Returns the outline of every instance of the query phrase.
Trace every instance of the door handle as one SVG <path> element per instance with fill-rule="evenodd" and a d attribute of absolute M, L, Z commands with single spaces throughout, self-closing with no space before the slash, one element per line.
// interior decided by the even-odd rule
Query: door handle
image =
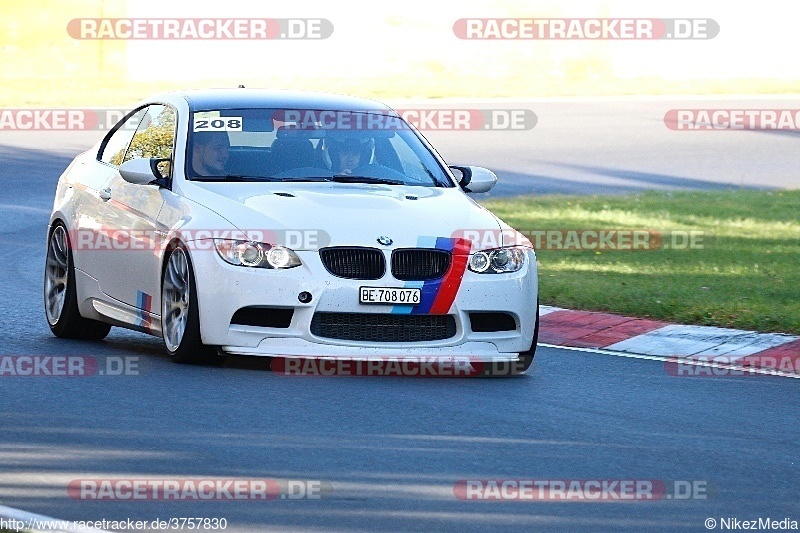
<path fill-rule="evenodd" d="M 103 201 L 107 201 L 111 199 L 111 189 L 109 188 L 104 188 L 99 191 L 99 196 Z"/>

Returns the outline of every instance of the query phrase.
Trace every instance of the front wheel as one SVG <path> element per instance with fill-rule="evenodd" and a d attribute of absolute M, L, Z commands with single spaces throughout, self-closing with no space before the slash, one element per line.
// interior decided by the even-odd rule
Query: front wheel
<path fill-rule="evenodd" d="M 182 245 L 178 245 L 169 255 L 162 276 L 162 311 L 161 315 L 162 337 L 166 352 L 174 362 L 193 364 L 220 364 L 225 357 L 218 355 L 214 347 L 204 345 L 201 340 L 197 293 L 192 266 L 188 253 Z"/>
<path fill-rule="evenodd" d="M 539 303 L 537 298 L 536 311 L 536 318 L 534 331 L 531 348 L 525 352 L 520 353 L 519 356 L 518 364 L 520 372 L 525 372 L 530 368 L 537 348 L 539 328 Z"/>
<path fill-rule="evenodd" d="M 88 340 L 101 340 L 107 336 L 111 328 L 109 324 L 82 317 L 79 311 L 77 297 L 76 278 L 70 244 L 65 226 L 61 223 L 56 223 L 51 231 L 48 239 L 44 283 L 44 295 L 45 313 L 48 324 L 55 337 Z"/>

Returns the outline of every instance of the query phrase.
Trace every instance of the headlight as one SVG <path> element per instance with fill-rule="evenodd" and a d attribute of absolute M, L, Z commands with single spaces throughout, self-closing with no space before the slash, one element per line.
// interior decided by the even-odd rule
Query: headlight
<path fill-rule="evenodd" d="M 524 264 L 525 256 L 525 252 L 523 248 L 502 248 L 498 249 L 482 251 L 471 254 L 469 261 L 469 269 L 474 272 L 481 273 L 502 273 L 515 272 L 520 270 Z"/>
<path fill-rule="evenodd" d="M 227 240 L 215 239 L 214 244 L 217 252 L 223 260 L 232 265 L 274 269 L 283 269 L 295 267 L 301 265 L 301 261 L 295 252 L 289 248 L 257 242 L 241 240 Z"/>

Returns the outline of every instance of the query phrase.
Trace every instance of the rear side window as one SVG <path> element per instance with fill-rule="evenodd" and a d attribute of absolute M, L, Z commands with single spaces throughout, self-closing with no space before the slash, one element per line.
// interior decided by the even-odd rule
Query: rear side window
<path fill-rule="evenodd" d="M 151 105 L 142 119 L 129 145 L 122 162 L 140 158 L 147 158 L 172 159 L 176 127 L 175 122 L 175 112 L 170 106 L 162 105 Z M 166 177 L 170 174 L 169 162 L 161 162 L 158 167 L 162 175 Z"/>
<path fill-rule="evenodd" d="M 104 162 L 118 167 L 122 162 L 124 155 L 135 132 L 148 108 L 142 108 L 127 118 L 123 118 L 115 127 L 110 136 L 106 140 L 102 147 L 98 159 Z"/>

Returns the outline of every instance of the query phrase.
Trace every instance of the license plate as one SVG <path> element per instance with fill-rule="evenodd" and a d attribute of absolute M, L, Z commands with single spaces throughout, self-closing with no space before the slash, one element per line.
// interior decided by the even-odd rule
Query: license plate
<path fill-rule="evenodd" d="M 400 304 L 415 305 L 420 303 L 421 292 L 420 289 L 394 288 L 366 287 L 360 287 L 359 296 L 359 302 L 363 304 Z"/>

